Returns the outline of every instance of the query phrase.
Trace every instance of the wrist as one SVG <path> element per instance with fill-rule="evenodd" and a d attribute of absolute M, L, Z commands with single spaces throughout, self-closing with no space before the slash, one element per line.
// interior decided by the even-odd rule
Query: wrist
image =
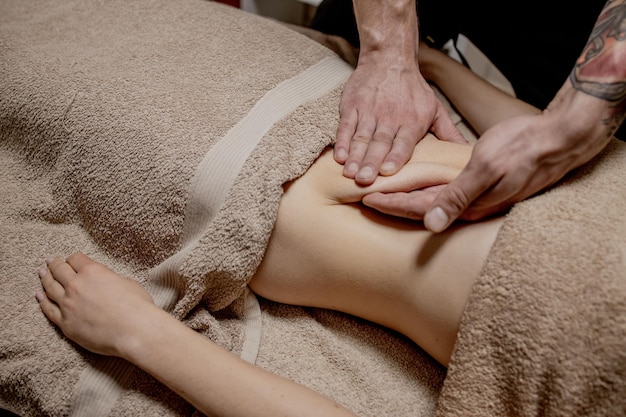
<path fill-rule="evenodd" d="M 416 57 L 416 47 L 418 35 L 417 16 L 414 0 L 391 0 L 379 3 L 366 0 L 358 0 L 354 2 L 355 14 L 359 30 L 360 44 L 360 59 L 375 56 L 381 59 L 386 59 L 394 61 L 414 61 Z"/>
<path fill-rule="evenodd" d="M 610 122 L 611 118 L 610 113 L 614 110 L 609 102 L 589 95 L 573 88 L 574 87 L 567 81 L 543 113 L 545 119 L 550 127 L 554 140 L 547 143 L 556 153 L 564 152 L 571 156 L 570 169 L 580 166 L 599 153 L 609 142 L 614 132 L 618 127 Z"/>
<path fill-rule="evenodd" d="M 617 126 L 610 122 L 614 108 L 610 102 L 587 94 L 574 88 L 568 80 L 561 88 L 555 97 L 544 112 L 547 117 L 555 122 L 560 121 L 559 126 L 569 137 L 580 137 L 582 141 L 585 137 L 603 137 L 610 138 Z"/>
<path fill-rule="evenodd" d="M 179 324 L 173 317 L 166 312 L 155 305 L 151 304 L 141 309 L 134 317 L 125 323 L 122 329 L 120 329 L 118 342 L 116 344 L 117 356 L 141 367 L 141 360 L 147 356 L 146 354 L 155 347 L 161 346 L 167 342 L 167 329 L 172 325 L 172 321 Z"/>
<path fill-rule="evenodd" d="M 411 71 L 419 71 L 418 63 L 416 59 L 412 57 L 404 55 L 392 53 L 391 51 L 371 51 L 368 53 L 360 53 L 358 58 L 357 67 L 363 69 L 368 68 L 368 71 L 373 72 L 381 73 Z"/>

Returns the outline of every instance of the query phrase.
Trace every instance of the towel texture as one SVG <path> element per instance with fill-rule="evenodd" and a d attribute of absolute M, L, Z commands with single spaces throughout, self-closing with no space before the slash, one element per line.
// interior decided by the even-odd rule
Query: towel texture
<path fill-rule="evenodd" d="M 35 271 L 47 257 L 81 251 L 145 286 L 158 304 L 187 325 L 245 359 L 310 386 L 364 416 L 432 415 L 445 371 L 409 341 L 395 333 L 339 313 L 276 305 L 247 293 L 246 285 L 262 258 L 274 221 L 283 183 L 302 174 L 334 136 L 341 88 L 351 69 L 330 50 L 280 24 L 220 4 L 202 0 L 156 0 L 91 2 L 64 0 L 55 2 L 10 0 L 0 3 L 0 205 L 0 287 L 2 326 L 0 333 L 0 404 L 25 416 L 192 415 L 195 410 L 145 373 L 124 362 L 92 354 L 71 343 L 43 316 L 32 294 L 40 287 Z"/>
<path fill-rule="evenodd" d="M 41 287 L 35 271 L 47 257 L 81 251 L 145 286 L 159 305 L 187 325 L 246 360 L 304 384 L 341 403 L 361 416 L 552 415 L 624 415 L 625 388 L 625 223 L 623 215 L 626 193 L 621 176 L 626 156 L 625 143 L 615 142 L 600 156 L 568 177 L 559 187 L 516 206 L 508 216 L 468 304 L 448 374 L 409 340 L 391 331 L 341 313 L 276 304 L 253 296 L 245 286 L 262 258 L 275 218 L 283 183 L 301 175 L 334 137 L 340 93 L 351 68 L 325 47 L 283 25 L 208 0 L 81 1 L 6 0 L 0 3 L 0 202 L 0 405 L 26 416 L 128 416 L 147 415 L 188 416 L 197 414 L 193 408 L 151 377 L 123 361 L 91 354 L 66 339 L 42 314 L 32 294 Z"/>
<path fill-rule="evenodd" d="M 442 392 L 437 415 L 442 416 L 624 416 L 626 412 L 626 221 L 624 214 L 626 195 L 623 172 L 626 161 L 626 144 L 615 140 L 602 154 L 567 177 L 558 187 L 515 206 L 505 222 L 478 281 L 473 289 Z"/>

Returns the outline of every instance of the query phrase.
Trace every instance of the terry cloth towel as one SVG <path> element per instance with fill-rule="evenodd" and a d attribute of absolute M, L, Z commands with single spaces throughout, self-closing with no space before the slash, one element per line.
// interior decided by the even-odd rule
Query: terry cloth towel
<path fill-rule="evenodd" d="M 153 0 L 90 2 L 79 0 L 7 0 L 0 3 L 0 307 L 0 405 L 24 416 L 60 416 L 193 415 L 194 409 L 148 375 L 123 361 L 91 354 L 66 339 L 42 314 L 32 295 L 40 286 L 35 271 L 47 257 L 81 251 L 145 286 L 158 304 L 184 323 L 248 361 L 312 387 L 363 416 L 433 415 L 445 371 L 407 339 L 393 332 L 340 313 L 281 305 L 254 297 L 245 287 L 262 257 L 273 226 L 283 183 L 301 175 L 335 136 L 340 93 L 351 68 L 327 48 L 278 23 L 206 0 Z"/>
<path fill-rule="evenodd" d="M 474 287 L 463 317 L 461 328 L 439 401 L 437 416 L 602 416 L 626 416 L 626 216 L 626 187 L 624 183 L 624 169 L 626 162 L 626 143 L 615 140 L 601 155 L 569 175 L 558 187 L 515 206 L 507 217 L 479 279 Z"/>

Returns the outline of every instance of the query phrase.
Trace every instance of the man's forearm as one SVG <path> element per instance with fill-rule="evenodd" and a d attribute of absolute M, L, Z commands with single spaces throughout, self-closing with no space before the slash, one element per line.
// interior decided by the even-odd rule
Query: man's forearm
<path fill-rule="evenodd" d="M 612 134 L 620 125 L 624 118 L 625 112 L 624 106 L 626 97 L 626 34 L 623 29 L 626 22 L 626 0 L 608 0 L 594 27 L 587 44 L 570 75 L 570 81 L 576 90 L 605 101 L 608 108 L 604 122 Z"/>
<path fill-rule="evenodd" d="M 360 53 L 360 58 L 368 59 L 371 55 L 379 52 L 388 60 L 405 59 L 415 62 L 418 32 L 417 14 L 415 0 L 354 0 L 354 8 L 359 32 L 361 48 Z"/>

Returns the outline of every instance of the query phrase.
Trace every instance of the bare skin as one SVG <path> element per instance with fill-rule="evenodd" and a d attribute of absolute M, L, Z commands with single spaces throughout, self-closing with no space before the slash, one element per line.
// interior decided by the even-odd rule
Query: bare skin
<path fill-rule="evenodd" d="M 608 0 L 572 72 L 548 107 L 540 113 L 519 115 L 503 119 L 482 134 L 467 166 L 458 177 L 435 196 L 407 188 L 403 193 L 378 194 L 367 199 L 367 205 L 389 214 L 424 221 L 427 228 L 435 232 L 443 231 L 459 218 L 473 220 L 503 212 L 514 204 L 554 184 L 570 171 L 590 160 L 606 146 L 625 117 L 623 86 L 626 80 L 626 46 L 623 28 L 626 21 L 626 0 Z M 337 133 L 336 161 L 349 164 L 344 174 L 362 184 L 370 184 L 380 165 L 392 160 L 397 165 L 410 154 L 405 137 L 397 135 L 355 135 L 350 145 L 342 131 L 369 131 L 372 121 L 387 113 L 375 104 L 396 100 L 396 91 L 402 88 L 413 89 L 402 93 L 397 100 L 404 104 L 404 97 L 412 97 L 416 116 L 422 120 L 432 120 L 439 106 L 424 89 L 419 69 L 411 68 L 410 72 L 416 81 L 410 85 L 397 78 L 386 77 L 387 83 L 377 83 L 382 87 L 372 90 L 362 82 L 347 85 L 341 114 L 342 132 Z M 388 11 L 401 7 L 413 20 L 415 1 L 381 2 L 358 0 L 354 4 L 360 33 L 374 35 L 362 37 L 362 58 L 373 81 L 384 77 L 398 63 L 406 63 L 419 55 L 419 44 L 414 42 L 414 51 L 407 47 L 409 41 L 404 35 L 388 36 L 383 35 L 405 33 L 417 39 L 415 23 Z M 369 58 L 387 54 L 392 56 L 390 67 L 368 64 Z M 403 116 L 409 109 L 386 117 L 388 125 L 404 126 Z M 368 115 L 357 119 L 350 115 L 352 109 L 358 109 L 358 115 Z M 432 129 L 443 140 L 449 137 Z M 357 93 L 353 89 L 364 89 L 365 93 Z M 425 102 L 431 109 L 423 112 Z M 380 172 L 385 175 L 389 173 L 381 168 Z"/>
<path fill-rule="evenodd" d="M 371 185 L 378 174 L 391 175 L 397 172 L 409 159 L 416 144 L 429 130 L 435 133 L 439 138 L 463 144 L 464 139 L 424 78 L 420 73 L 416 58 L 418 33 L 415 0 L 396 0 L 380 2 L 375 0 L 359 0 L 354 3 L 361 45 L 357 67 L 347 82 L 340 104 L 340 118 L 334 150 L 335 160 L 345 166 L 343 173 L 346 177 L 355 179 L 359 185 Z"/>
<path fill-rule="evenodd" d="M 501 218 L 457 226 L 441 234 L 434 235 L 418 223 L 382 214 L 359 203 L 373 196 L 393 193 L 407 189 L 419 189 L 431 195 L 456 178 L 469 161 L 473 148 L 468 145 L 440 141 L 428 134 L 414 149 L 409 161 L 396 175 L 377 178 L 371 186 L 360 186 L 343 175 L 343 167 L 335 163 L 331 150 L 327 149 L 302 177 L 286 185 L 275 226 L 263 261 L 250 283 L 252 290 L 265 297 L 280 302 L 340 310 L 387 326 L 408 336 L 444 365 L 448 364 L 466 301 L 502 222 Z M 207 415 L 240 416 L 314 415 L 345 416 L 352 414 L 332 401 L 290 381 L 248 364 L 188 328 L 157 307 L 142 287 L 81 254 L 75 254 L 65 260 L 51 259 L 39 272 L 43 288 L 36 296 L 45 315 L 71 339 L 97 353 L 121 357 L 138 366 L 161 381 Z M 482 120 L 487 126 L 510 113 L 533 114 L 534 110 L 506 97 L 488 96 L 480 107 L 488 116 Z M 459 92 L 459 108 L 473 104 Z M 470 80 L 462 85 L 471 92 L 474 86 Z M 501 112 L 493 113 L 489 107 L 492 101 Z"/>
<path fill-rule="evenodd" d="M 124 278 L 82 254 L 75 254 L 64 260 L 53 258 L 39 272 L 44 291 L 36 294 L 43 312 L 51 321 L 60 327 L 67 336 L 91 351 L 105 355 L 121 357 L 141 368 L 166 385 L 206 415 L 235 417 L 264 416 L 312 416 L 354 417 L 353 413 L 315 392 L 246 362 L 192 330 L 155 305 L 146 291 L 134 281 Z"/>
<path fill-rule="evenodd" d="M 341 175 L 342 168 L 333 159 L 331 149 L 326 150 L 303 176 L 287 185 L 279 208 L 278 219 L 262 264 L 249 284 L 252 289 L 264 297 L 280 302 L 339 310 L 382 324 L 407 335 L 444 365 L 448 363 L 455 340 L 462 312 L 472 286 L 496 236 L 501 219 L 466 225 L 453 232 L 435 236 L 416 224 L 378 213 L 357 203 L 365 194 L 374 191 L 392 191 L 407 186 L 435 188 L 452 180 L 465 164 L 471 152 L 470 146 L 441 142 L 429 136 L 421 142 L 409 163 L 395 176 L 381 179 L 369 187 L 361 187 Z M 82 254 L 74 254 L 65 260 L 51 259 L 38 271 L 44 290 L 36 295 L 44 314 L 72 340 L 97 353 L 120 357 L 138 366 L 161 381 L 207 415 L 234 416 L 318 415 L 345 416 L 352 414 L 334 402 L 306 388 L 247 363 L 191 330 L 155 305 L 146 291 L 134 281 L 124 278 Z"/>
<path fill-rule="evenodd" d="M 341 166 L 335 163 L 329 149 L 322 155 L 303 177 L 288 186 L 281 202 L 278 219 L 263 262 L 249 286 L 258 294 L 278 302 L 327 308 L 343 311 L 386 326 L 405 334 L 443 364 L 447 366 L 455 340 L 462 312 L 472 286 L 495 238 L 501 219 L 464 225 L 437 237 L 416 223 L 380 214 L 357 203 L 365 195 L 374 191 L 401 189 L 407 186 L 430 189 L 447 183 L 458 174 L 469 158 L 471 147 L 437 140 L 430 134 L 418 144 L 411 160 L 397 175 L 380 178 L 370 187 L 360 187 L 341 175 Z"/>

